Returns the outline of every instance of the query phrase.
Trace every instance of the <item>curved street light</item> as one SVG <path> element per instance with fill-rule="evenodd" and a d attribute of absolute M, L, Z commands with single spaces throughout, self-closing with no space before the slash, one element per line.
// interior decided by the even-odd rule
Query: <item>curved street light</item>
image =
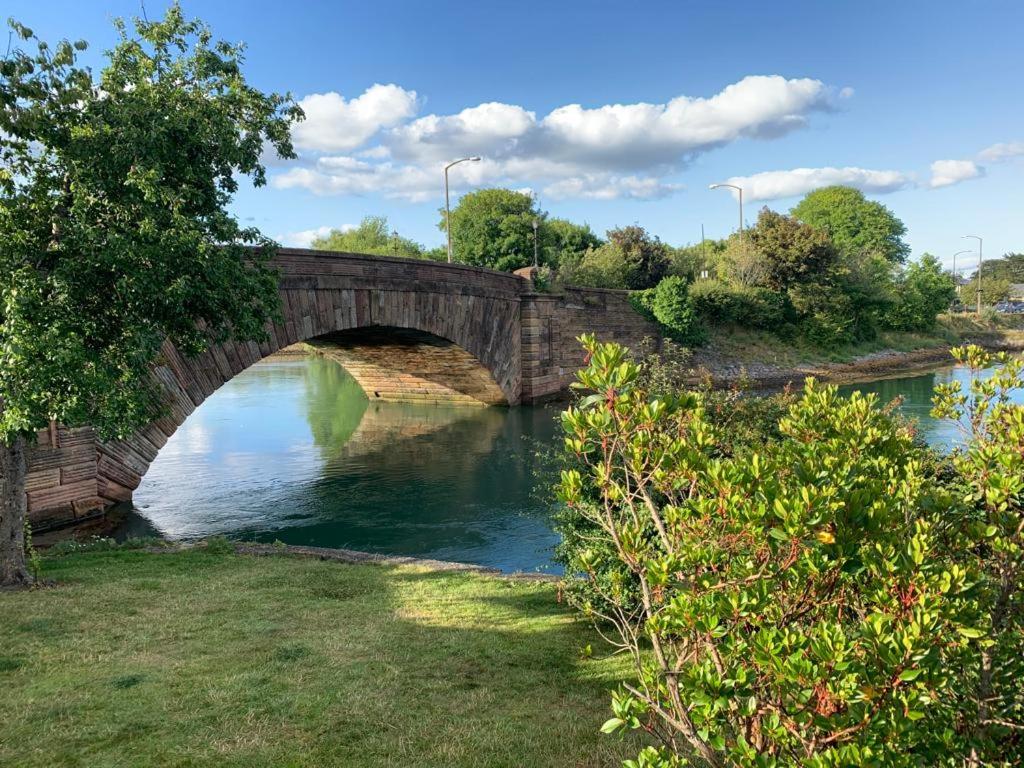
<path fill-rule="evenodd" d="M 981 285 L 983 262 L 982 246 L 983 242 L 981 236 L 969 235 L 961 239 L 975 239 L 979 242 L 978 253 L 978 264 L 977 287 L 977 306 L 976 308 L 977 314 L 980 318 L 982 306 L 982 289 Z"/>
<path fill-rule="evenodd" d="M 956 262 L 957 256 L 968 253 L 972 253 L 973 251 L 969 249 L 959 251 L 953 254 L 953 265 L 952 269 L 956 285 L 956 290 L 958 297 L 961 292 L 961 286 L 959 282 L 959 276 L 957 271 Z"/>
<path fill-rule="evenodd" d="M 482 157 L 476 156 L 458 159 L 444 166 L 445 197 L 446 211 L 445 227 L 447 235 L 447 257 L 448 263 L 452 263 L 453 259 L 450 218 L 449 187 L 449 169 L 456 165 L 465 162 L 479 162 Z"/>
<path fill-rule="evenodd" d="M 739 209 L 739 233 L 741 243 L 745 251 L 744 225 L 743 212 L 743 189 L 736 185 L 725 183 L 718 183 L 709 185 L 709 190 L 724 188 L 729 188 L 738 191 Z"/>

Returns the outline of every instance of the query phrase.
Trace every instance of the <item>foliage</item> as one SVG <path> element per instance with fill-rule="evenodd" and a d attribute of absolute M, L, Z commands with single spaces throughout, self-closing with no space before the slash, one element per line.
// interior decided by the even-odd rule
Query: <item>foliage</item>
<path fill-rule="evenodd" d="M 957 297 L 955 282 L 951 274 L 945 272 L 937 259 L 926 253 L 919 261 L 911 263 L 895 281 L 895 298 L 884 318 L 886 325 L 896 330 L 911 331 L 929 330 L 934 327 L 938 314 L 948 309 Z"/>
<path fill-rule="evenodd" d="M 982 306 L 990 306 L 1007 299 L 1010 295 L 1011 283 L 1007 278 L 999 277 L 992 277 L 984 273 L 980 282 Z M 961 287 L 961 301 L 970 306 L 976 303 L 978 288 L 978 281 L 976 277 L 969 283 Z"/>
<path fill-rule="evenodd" d="M 734 235 L 727 240 L 723 249 L 717 256 L 715 274 L 722 280 L 732 285 L 751 287 L 759 287 L 768 285 L 769 277 L 767 260 L 756 248 L 752 247 L 747 236 Z"/>
<path fill-rule="evenodd" d="M 481 189 L 465 194 L 451 211 L 451 228 L 453 256 L 457 262 L 507 271 L 512 271 L 532 264 L 534 255 L 534 221 L 543 222 L 547 216 L 537 208 L 535 199 L 529 194 L 506 189 Z M 550 253 L 547 231 L 538 230 L 540 263 L 547 263 Z M 442 232 L 447 229 L 443 210 L 439 226 Z"/>
<path fill-rule="evenodd" d="M 264 184 L 261 155 L 265 141 L 283 157 L 293 157 L 287 126 L 298 113 L 288 97 L 264 94 L 247 85 L 241 73 L 242 48 L 212 41 L 207 27 L 185 19 L 175 4 L 162 22 L 136 21 L 134 37 L 119 23 L 121 37 L 97 83 L 75 61 L 85 44 L 62 42 L 53 50 L 37 40 L 37 53 L 16 50 L 0 64 L 0 130 L 5 134 L 0 181 L 0 265 L 2 300 L 0 363 L 0 437 L 32 431 L 55 419 L 67 425 L 93 424 L 105 435 L 123 435 L 153 416 L 149 368 L 165 338 L 192 354 L 229 335 L 247 339 L 263 338 L 265 322 L 277 309 L 276 281 L 263 252 L 246 249 L 244 244 L 271 245 L 256 229 L 242 229 L 225 208 L 237 188 L 236 171 Z M 34 40 L 30 30 L 13 25 L 22 40 Z"/>
<path fill-rule="evenodd" d="M 782 327 L 789 319 L 790 308 L 785 294 L 765 289 L 730 284 L 717 280 L 703 280 L 690 285 L 689 294 L 692 306 L 699 316 L 707 322 L 716 325 L 736 324 L 757 329 L 776 330 Z"/>
<path fill-rule="evenodd" d="M 626 285 L 626 276 L 627 266 L 620 251 L 608 242 L 598 247 L 589 249 L 583 253 L 569 254 L 563 257 L 558 267 L 558 281 L 568 285 L 615 289 L 624 289 Z"/>
<path fill-rule="evenodd" d="M 687 286 L 682 278 L 675 276 L 667 276 L 654 289 L 650 304 L 651 311 L 655 319 L 664 330 L 666 335 L 675 342 L 688 346 L 698 346 L 706 342 L 707 333 L 700 319 L 694 311 L 689 298 Z"/>
<path fill-rule="evenodd" d="M 728 240 L 707 239 L 702 243 L 696 243 L 671 249 L 669 273 L 682 277 L 689 282 L 693 282 L 701 278 L 701 273 L 707 271 L 709 275 L 715 273 L 715 266 L 727 246 Z"/>
<path fill-rule="evenodd" d="M 545 260 L 549 265 L 558 266 L 566 257 L 570 258 L 601 246 L 603 242 L 591 229 L 587 224 L 580 225 L 561 218 L 550 218 L 543 221 L 541 225 L 542 232 L 541 237 L 546 256 Z"/>
<path fill-rule="evenodd" d="M 397 256 L 419 259 L 428 258 L 422 245 L 410 239 L 402 237 L 389 229 L 387 217 L 381 216 L 365 216 L 358 227 L 346 230 L 334 229 L 328 235 L 316 238 L 311 245 L 312 249 L 342 252 Z"/>
<path fill-rule="evenodd" d="M 655 287 L 668 273 L 670 265 L 670 248 L 637 224 L 607 231 L 608 242 L 577 256 L 563 265 L 563 282 L 596 287 L 642 290 Z"/>
<path fill-rule="evenodd" d="M 834 348 L 857 340 L 858 318 L 854 305 L 849 296 L 835 285 L 816 283 L 809 283 L 796 286 L 789 291 L 789 296 L 794 308 L 800 316 L 800 332 L 810 342 L 822 348 Z"/>
<path fill-rule="evenodd" d="M 765 280 L 767 286 L 777 290 L 786 290 L 792 285 L 820 280 L 838 260 L 838 254 L 827 234 L 793 218 L 765 208 L 759 214 L 757 224 L 748 231 L 747 235 L 750 245 L 763 260 L 766 273 Z"/>
<path fill-rule="evenodd" d="M 838 397 L 836 389 L 810 381 L 777 424 L 779 438 L 730 456 L 720 454 L 705 395 L 691 392 L 652 398 L 642 385 L 641 367 L 629 360 L 625 348 L 583 337 L 589 359 L 576 384 L 587 396 L 563 414 L 566 460 L 559 493 L 575 519 L 561 552 L 567 566 L 569 597 L 615 636 L 614 643 L 632 657 L 637 675 L 615 694 L 605 732 L 644 729 L 658 738 L 664 747 L 646 751 L 636 764 L 662 767 L 696 761 L 713 766 L 815 766 L 935 764 L 948 756 L 948 729 L 924 728 L 952 688 L 946 661 L 966 649 L 974 627 L 962 625 L 962 607 L 972 588 L 967 567 L 944 559 L 936 526 L 923 511 L 940 509 L 949 496 L 925 475 L 912 431 L 868 396 Z"/>
<path fill-rule="evenodd" d="M 964 446 L 951 457 L 955 475 L 950 484 L 951 498 L 959 502 L 942 514 L 949 556 L 971 568 L 980 567 L 982 578 L 976 596 L 977 619 L 972 625 L 971 644 L 949 663 L 958 678 L 956 687 L 945 692 L 948 706 L 964 724 L 955 733 L 953 757 L 942 764 L 959 765 L 957 755 L 968 755 L 967 766 L 1019 765 L 1024 759 L 1024 659 L 1020 654 L 1024 644 L 1024 406 L 1011 402 L 1011 392 L 1024 390 L 1024 361 L 1001 354 L 994 356 L 973 345 L 952 350 L 956 360 L 970 368 L 973 377 L 966 392 L 957 380 L 937 386 L 934 399 L 934 417 L 957 420 L 964 432 Z M 1000 366 L 988 376 L 984 374 L 994 363 Z"/>
<path fill-rule="evenodd" d="M 910 248 L 903 239 L 907 228 L 889 209 L 880 203 L 866 199 L 861 191 L 845 186 L 831 186 L 809 192 L 791 212 L 794 217 L 802 222 L 827 233 L 836 247 L 845 254 L 858 258 L 879 255 L 891 264 L 899 264 L 905 261 L 910 253 Z"/>
<path fill-rule="evenodd" d="M 1000 258 L 985 261 L 982 268 L 983 277 L 1004 280 L 1010 283 L 1024 283 L 1024 253 L 1008 253 Z"/>
<path fill-rule="evenodd" d="M 264 149 L 293 158 L 288 129 L 302 113 L 289 96 L 263 93 L 249 85 L 242 74 L 243 47 L 215 41 L 206 25 L 186 19 L 175 3 L 160 22 L 135 21 L 134 32 L 116 21 L 120 37 L 97 81 L 77 60 L 86 43 L 63 41 L 52 48 L 12 20 L 12 32 L 20 42 L 34 44 L 35 51 L 13 48 L 0 64 L 0 255 L 0 441 L 9 445 L 54 420 L 69 426 L 94 425 L 104 437 L 125 435 L 153 418 L 160 404 L 150 370 L 165 340 L 190 355 L 229 337 L 259 341 L 265 336 L 265 323 L 278 313 L 277 281 L 268 261 L 273 243 L 252 228 L 242 228 L 227 210 L 241 175 L 265 184 Z M 8 558 L 4 541 L 0 557 Z"/>

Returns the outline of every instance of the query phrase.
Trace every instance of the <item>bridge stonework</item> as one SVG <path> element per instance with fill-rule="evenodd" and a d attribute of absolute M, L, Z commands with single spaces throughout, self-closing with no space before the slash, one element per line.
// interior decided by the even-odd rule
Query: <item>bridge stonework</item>
<path fill-rule="evenodd" d="M 625 292 L 572 288 L 558 294 L 537 293 L 528 279 L 512 274 L 466 266 L 405 259 L 280 248 L 274 260 L 280 279 L 282 322 L 267 325 L 268 341 L 219 344 L 190 359 L 166 343 L 153 371 L 167 395 L 166 414 L 127 440 L 99 441 L 91 428 L 41 431 L 29 456 L 27 495 L 30 519 L 37 528 L 71 524 L 119 502 L 129 501 L 158 452 L 188 415 L 220 386 L 259 360 L 299 342 L 308 342 L 346 367 L 370 398 L 445 400 L 515 405 L 546 400 L 565 391 L 584 358 L 575 337 L 586 332 L 636 348 L 645 338 L 659 338 L 656 328 L 632 310 Z"/>

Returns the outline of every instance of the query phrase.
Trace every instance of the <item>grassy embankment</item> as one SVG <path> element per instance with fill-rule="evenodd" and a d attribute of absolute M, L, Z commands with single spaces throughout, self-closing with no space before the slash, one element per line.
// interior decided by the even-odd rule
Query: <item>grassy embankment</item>
<path fill-rule="evenodd" d="M 783 341 L 771 333 L 738 328 L 720 328 L 714 330 L 707 348 L 712 351 L 715 357 L 743 364 L 760 364 L 791 368 L 852 362 L 867 355 L 887 352 L 906 353 L 922 350 L 942 350 L 959 344 L 971 342 L 994 346 L 1009 345 L 1024 347 L 1024 316 L 998 316 L 992 319 L 979 319 L 972 315 L 942 315 L 934 331 L 917 333 L 901 332 L 881 332 L 875 340 L 826 350 L 799 339 Z"/>
<path fill-rule="evenodd" d="M 46 559 L 44 577 L 56 580 L 57 587 L 0 595 L 0 765 L 7 766 L 436 766 L 612 766 L 636 747 L 597 733 L 608 714 L 608 690 L 626 674 L 625 658 L 587 658 L 583 649 L 597 638 L 557 600 L 554 584 L 404 566 L 352 565 L 283 556 L 255 557 L 198 550 L 169 554 L 119 550 L 82 553 Z"/>

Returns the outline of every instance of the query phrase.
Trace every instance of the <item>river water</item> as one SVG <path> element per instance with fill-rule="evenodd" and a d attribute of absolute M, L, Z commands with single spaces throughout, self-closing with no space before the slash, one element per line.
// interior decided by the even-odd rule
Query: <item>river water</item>
<path fill-rule="evenodd" d="M 557 445 L 557 407 L 481 408 L 368 402 L 352 378 L 335 363 L 316 357 L 268 360 L 253 366 L 224 385 L 187 419 L 156 458 L 134 497 L 134 508 L 125 518 L 120 535 L 155 534 L 185 540 L 221 534 L 237 539 L 343 548 L 475 563 L 500 569 L 557 572 L 550 555 L 556 539 L 549 522 L 551 507 L 535 475 L 546 453 Z M 964 369 L 947 368 L 935 372 L 843 388 L 876 391 L 884 402 L 903 395 L 903 411 L 919 421 L 921 435 L 932 444 L 950 446 L 957 438 L 956 425 L 929 417 L 931 391 L 938 382 L 967 378 Z"/>

